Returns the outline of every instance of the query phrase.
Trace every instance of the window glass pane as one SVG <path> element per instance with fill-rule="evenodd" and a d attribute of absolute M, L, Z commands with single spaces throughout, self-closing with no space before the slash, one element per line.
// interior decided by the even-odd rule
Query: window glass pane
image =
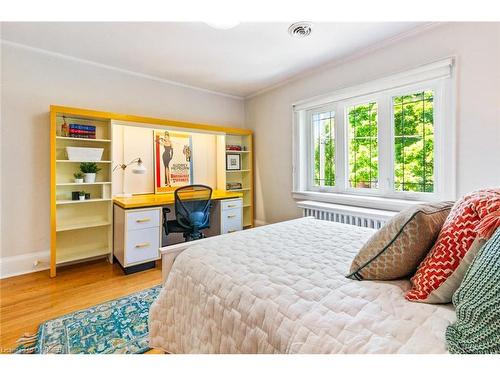
<path fill-rule="evenodd" d="M 314 171 L 313 182 L 314 186 L 335 186 L 335 151 L 334 128 L 334 112 L 328 111 L 315 114 L 312 117 L 314 148 Z"/>
<path fill-rule="evenodd" d="M 412 93 L 393 98 L 393 104 L 395 135 L 394 143 L 395 147 L 395 163 L 394 167 L 395 179 L 395 191 L 434 192 L 434 133 L 433 90 L 428 90 L 420 92 Z"/>
<path fill-rule="evenodd" d="M 348 141 L 349 145 L 348 149 L 349 157 L 349 186 L 355 188 L 378 188 L 378 136 L 377 113 L 377 103 L 374 102 L 355 106 L 348 108 Z"/>

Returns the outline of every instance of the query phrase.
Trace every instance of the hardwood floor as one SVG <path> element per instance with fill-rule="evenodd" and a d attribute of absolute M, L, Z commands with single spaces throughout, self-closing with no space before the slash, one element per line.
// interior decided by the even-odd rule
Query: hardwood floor
<path fill-rule="evenodd" d="M 161 270 L 159 266 L 154 269 L 125 276 L 117 264 L 110 265 L 105 259 L 84 264 L 74 265 L 58 269 L 57 277 L 50 279 L 48 271 L 44 271 L 0 280 L 0 353 L 9 353 L 16 345 L 16 340 L 26 332 L 34 333 L 41 322 L 81 309 L 130 294 L 159 284 L 161 280 Z"/>

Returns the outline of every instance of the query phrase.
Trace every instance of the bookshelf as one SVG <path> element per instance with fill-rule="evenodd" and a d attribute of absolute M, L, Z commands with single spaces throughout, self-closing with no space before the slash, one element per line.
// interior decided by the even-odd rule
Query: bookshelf
<path fill-rule="evenodd" d="M 51 260 L 51 276 L 55 276 L 57 266 L 98 257 L 112 257 L 112 144 L 111 119 L 77 115 L 70 112 L 63 112 L 51 111 L 51 148 L 52 180 L 51 199 L 52 227 Z M 96 177 L 96 181 L 92 183 L 78 183 L 74 181 L 73 173 L 78 172 L 81 162 L 87 162 L 91 160 L 68 160 L 66 147 L 77 147 L 100 148 L 104 149 L 101 160 L 95 161 L 101 169 Z M 64 121 L 68 124 L 77 124 L 95 127 L 95 139 L 77 138 L 63 135 L 62 126 Z M 72 192 L 84 191 L 90 194 L 90 199 L 81 201 L 72 199 Z"/>
<path fill-rule="evenodd" d="M 227 133 L 217 137 L 217 189 L 242 192 L 243 196 L 243 224 L 244 228 L 250 228 L 254 226 L 254 210 L 253 171 L 253 141 L 252 134 L 246 134 L 244 135 Z M 226 156 L 229 154 L 238 155 L 240 158 L 240 170 L 226 170 Z M 227 146 L 237 146 L 242 150 L 229 150 Z M 230 188 L 227 184 L 238 184 L 242 187 Z"/>

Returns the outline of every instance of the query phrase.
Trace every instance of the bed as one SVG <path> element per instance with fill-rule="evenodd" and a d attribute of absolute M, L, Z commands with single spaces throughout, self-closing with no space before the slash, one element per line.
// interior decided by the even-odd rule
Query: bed
<path fill-rule="evenodd" d="M 164 259 L 164 266 L 168 272 L 163 289 L 150 309 L 150 346 L 171 353 L 446 353 L 445 330 L 448 324 L 456 318 L 452 305 L 432 305 L 409 302 L 404 299 L 404 292 L 409 289 L 409 280 L 402 280 L 386 282 L 356 281 L 345 278 L 352 258 L 375 230 L 309 218 L 302 218 L 203 240 L 175 254 L 175 259 Z"/>

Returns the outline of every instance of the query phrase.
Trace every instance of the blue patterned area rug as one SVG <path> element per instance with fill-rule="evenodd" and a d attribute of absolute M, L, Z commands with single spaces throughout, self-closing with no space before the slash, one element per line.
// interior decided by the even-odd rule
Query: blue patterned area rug
<path fill-rule="evenodd" d="M 16 351 L 18 353 L 51 354 L 139 354 L 149 350 L 148 343 L 148 323 L 149 309 L 161 290 L 161 285 L 146 290 L 56 318 L 45 322 L 40 325 L 37 334 L 31 337 L 26 337 L 19 339 L 20 345 Z"/>

